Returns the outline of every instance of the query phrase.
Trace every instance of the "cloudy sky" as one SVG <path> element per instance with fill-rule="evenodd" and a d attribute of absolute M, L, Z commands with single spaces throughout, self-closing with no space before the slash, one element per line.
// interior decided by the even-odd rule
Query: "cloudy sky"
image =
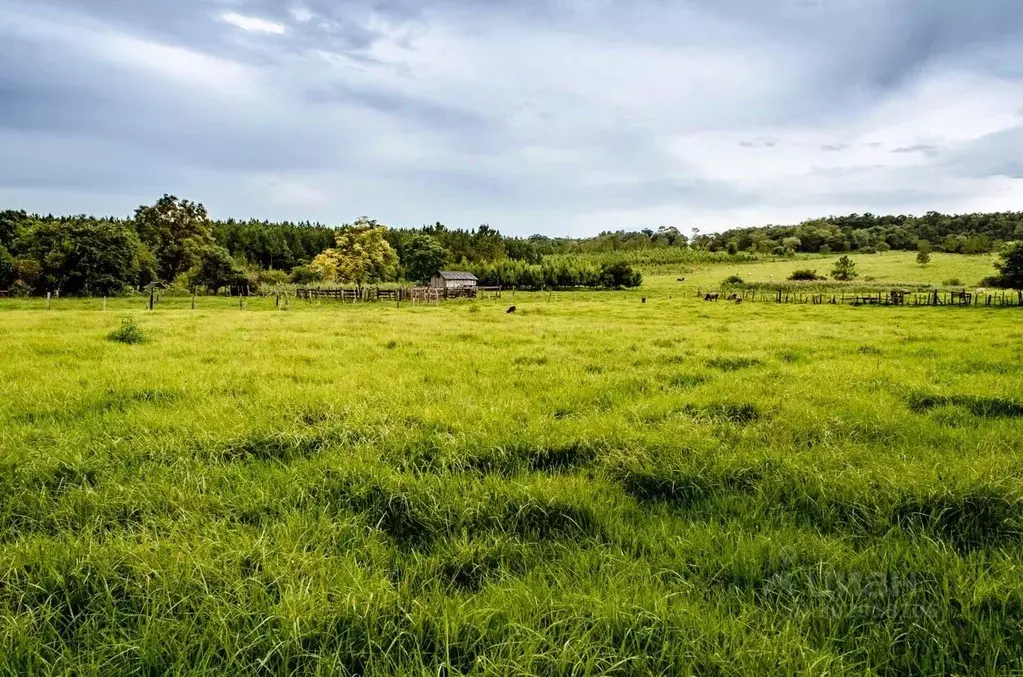
<path fill-rule="evenodd" d="M 790 222 L 830 213 L 1023 210 L 1023 2 L 1012 0 L 124 0 L 0 0 L 0 208 L 124 215 L 167 192 L 204 202 L 214 216 L 346 222 L 364 214 L 397 226 L 435 222 L 470 227 L 485 222 L 510 234 L 590 235 L 605 229 L 671 226 L 716 230 L 731 226 Z"/>

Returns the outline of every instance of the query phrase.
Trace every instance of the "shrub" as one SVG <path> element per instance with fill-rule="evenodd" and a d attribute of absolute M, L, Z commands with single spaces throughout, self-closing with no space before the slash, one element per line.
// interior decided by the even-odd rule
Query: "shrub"
<path fill-rule="evenodd" d="M 740 285 L 744 284 L 743 279 L 736 275 L 731 275 L 724 280 L 722 284 L 726 286 L 735 285 Z"/>
<path fill-rule="evenodd" d="M 258 282 L 259 288 L 275 288 L 287 284 L 289 280 L 289 276 L 286 272 L 279 270 L 262 270 L 258 272 Z"/>
<path fill-rule="evenodd" d="M 108 340 L 127 344 L 138 344 L 144 342 L 145 338 L 144 334 L 134 317 L 130 315 L 125 315 L 122 319 L 120 327 L 108 335 Z"/>
<path fill-rule="evenodd" d="M 1008 283 L 1001 275 L 994 275 L 983 278 L 978 282 L 978 286 L 982 287 L 1005 288 L 1010 288 Z"/>
<path fill-rule="evenodd" d="M 1023 289 L 1023 242 L 1015 242 L 1009 244 L 1000 254 L 999 261 L 995 263 L 995 267 L 1000 273 L 999 277 L 1002 281 L 1002 286 L 1017 289 Z"/>
<path fill-rule="evenodd" d="M 324 278 L 321 270 L 313 268 L 307 265 L 293 267 L 290 277 L 290 281 L 295 284 L 308 284 L 322 282 Z"/>
<path fill-rule="evenodd" d="M 31 294 L 32 290 L 31 286 L 19 278 L 12 283 L 10 290 L 11 296 L 21 298 L 27 297 Z"/>
<path fill-rule="evenodd" d="M 5 288 L 14 281 L 15 273 L 15 265 L 14 258 L 2 244 L 0 244 L 0 288 Z"/>
<path fill-rule="evenodd" d="M 945 280 L 943 283 L 944 286 L 962 286 L 962 283 L 960 279 L 956 277 Z"/>
<path fill-rule="evenodd" d="M 805 269 L 801 269 L 793 272 L 787 279 L 791 281 L 815 281 L 820 279 L 824 279 L 823 276 L 818 276 L 815 270 Z"/>
<path fill-rule="evenodd" d="M 866 246 L 859 249 L 859 253 L 864 254 L 876 254 L 877 252 L 876 248 L 871 246 Z"/>
<path fill-rule="evenodd" d="M 634 271 L 631 266 L 621 262 L 610 264 L 602 264 L 599 278 L 601 286 L 616 289 L 632 287 L 639 287 L 642 283 L 642 276 L 638 271 Z M 574 281 L 581 286 L 587 286 L 584 284 L 579 284 L 582 280 Z"/>
<path fill-rule="evenodd" d="M 847 256 L 842 256 L 836 263 L 832 271 L 831 275 L 835 280 L 844 281 L 852 280 L 858 276 L 855 270 L 855 263 Z"/>

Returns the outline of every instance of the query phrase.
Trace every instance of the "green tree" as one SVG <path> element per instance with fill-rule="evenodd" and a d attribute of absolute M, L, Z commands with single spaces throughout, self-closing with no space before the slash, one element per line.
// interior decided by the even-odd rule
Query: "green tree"
<path fill-rule="evenodd" d="M 599 283 L 602 287 L 619 289 L 624 288 L 639 287 L 642 283 L 642 275 L 638 271 L 634 271 L 629 265 L 621 262 L 607 264 L 602 264 L 599 276 Z M 564 284 L 560 286 L 574 286 L 572 285 Z"/>
<path fill-rule="evenodd" d="M 846 255 L 844 255 L 837 260 L 833 269 L 831 275 L 835 280 L 848 281 L 855 278 L 859 275 L 855 270 L 856 264 Z"/>
<path fill-rule="evenodd" d="M 226 247 L 214 246 L 208 248 L 201 253 L 200 260 L 191 277 L 193 284 L 205 286 L 215 296 L 221 288 L 245 284 L 247 280 L 245 271 L 231 256 Z"/>
<path fill-rule="evenodd" d="M 9 252 L 13 250 L 14 245 L 22 231 L 27 227 L 29 219 L 28 215 L 23 211 L 4 210 L 6 211 L 0 211 L 0 246 L 5 247 Z"/>
<path fill-rule="evenodd" d="M 1023 290 L 1023 241 L 1009 243 L 1000 254 L 999 261 L 995 262 L 995 267 L 999 271 L 1001 284 L 1005 287 L 1019 290 Z"/>
<path fill-rule="evenodd" d="M 403 254 L 402 262 L 406 279 L 412 281 L 425 282 L 446 264 L 448 252 L 433 238 L 427 235 L 417 235 L 410 240 Z"/>
<path fill-rule="evenodd" d="M 336 237 L 336 247 L 323 252 L 312 261 L 311 267 L 320 271 L 327 281 L 356 284 L 360 289 L 366 284 L 371 284 L 393 279 L 397 272 L 398 257 L 385 238 L 387 228 L 366 217 L 362 217 L 353 224 L 346 225 L 339 230 Z"/>
<path fill-rule="evenodd" d="M 179 275 L 195 267 L 207 249 L 214 246 L 213 225 L 203 205 L 165 194 L 154 206 L 139 206 L 135 214 L 135 225 L 141 241 L 150 248 L 156 258 L 156 273 L 162 281 L 171 282 Z"/>
<path fill-rule="evenodd" d="M 37 223 L 22 237 L 21 244 L 25 258 L 35 262 L 39 268 L 35 284 L 37 291 L 56 291 L 66 294 L 111 294 L 138 283 L 144 249 L 137 235 L 128 223 L 82 219 L 62 222 L 50 221 Z"/>
<path fill-rule="evenodd" d="M 15 280 L 15 264 L 13 256 L 9 252 L 6 247 L 0 244 L 0 289 L 5 289 Z"/>
<path fill-rule="evenodd" d="M 932 249 L 931 243 L 925 240 L 918 241 L 918 252 L 916 258 L 916 262 L 923 267 L 930 263 L 931 259 L 930 253 Z"/>
<path fill-rule="evenodd" d="M 302 285 L 321 282 L 324 280 L 322 271 L 313 268 L 309 266 L 296 266 L 291 272 L 289 279 L 293 284 Z"/>

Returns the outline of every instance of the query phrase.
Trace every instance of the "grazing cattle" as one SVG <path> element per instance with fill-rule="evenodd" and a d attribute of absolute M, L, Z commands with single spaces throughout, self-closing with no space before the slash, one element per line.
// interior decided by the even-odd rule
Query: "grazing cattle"
<path fill-rule="evenodd" d="M 516 306 L 511 306 L 506 312 L 506 314 L 510 314 L 515 313 L 517 309 Z"/>
<path fill-rule="evenodd" d="M 743 303 L 743 298 L 739 297 L 738 296 L 735 300 L 736 305 L 737 304 L 739 304 Z"/>
<path fill-rule="evenodd" d="M 677 282 L 684 282 L 685 280 L 684 276 L 679 278 L 677 278 Z"/>
<path fill-rule="evenodd" d="M 728 296 L 726 300 L 730 301 L 734 301 L 740 298 L 737 294 L 733 293 Z"/>
<path fill-rule="evenodd" d="M 712 293 L 706 293 L 704 301 L 718 301 L 720 296 L 718 292 Z"/>
<path fill-rule="evenodd" d="M 647 300 L 646 297 L 642 297 L 642 303 L 645 304 Z"/>

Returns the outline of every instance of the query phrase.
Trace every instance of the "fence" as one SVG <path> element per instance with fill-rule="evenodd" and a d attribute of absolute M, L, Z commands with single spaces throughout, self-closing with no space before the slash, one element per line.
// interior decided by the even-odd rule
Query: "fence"
<path fill-rule="evenodd" d="M 501 286 L 496 287 L 466 287 L 446 289 L 427 287 L 391 288 L 385 289 L 377 288 L 343 289 L 302 288 L 295 290 L 296 298 L 307 301 L 320 300 L 334 300 L 344 302 L 404 301 L 419 302 L 437 302 L 464 298 L 475 299 L 484 294 L 491 294 L 493 298 L 500 298 L 503 290 Z"/>
<path fill-rule="evenodd" d="M 897 290 L 886 292 L 844 292 L 840 294 L 819 292 L 809 294 L 778 291 L 746 290 L 738 291 L 725 296 L 718 292 L 703 293 L 699 288 L 695 295 L 709 301 L 768 302 L 784 304 L 835 305 L 841 304 L 857 306 L 866 305 L 900 306 L 989 307 L 1023 307 L 1023 291 L 1004 291 L 995 293 L 958 291 L 944 291 L 912 292 Z"/>

